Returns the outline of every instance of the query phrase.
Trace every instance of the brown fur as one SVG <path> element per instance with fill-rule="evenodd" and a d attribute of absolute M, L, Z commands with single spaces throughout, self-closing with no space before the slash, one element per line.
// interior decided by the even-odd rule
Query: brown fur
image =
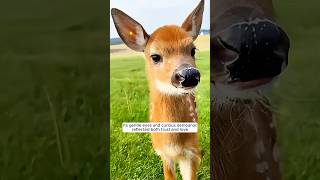
<path fill-rule="evenodd" d="M 194 117 L 190 116 L 189 106 L 193 106 L 195 108 L 196 105 L 194 101 L 195 99 L 192 95 L 186 96 L 170 97 L 157 92 L 153 92 L 155 93 L 151 93 L 151 99 L 152 107 L 150 107 L 152 116 L 151 121 L 154 122 L 194 122 L 193 119 L 197 119 L 197 114 L 195 113 Z M 195 180 L 196 171 L 201 158 L 199 146 L 198 141 L 198 137 L 197 133 L 152 133 L 152 142 L 154 149 L 159 150 L 165 152 L 168 145 L 171 145 L 180 147 L 177 156 L 167 157 L 172 161 L 178 161 L 182 160 L 186 158 L 184 149 L 193 152 L 192 162 L 193 161 L 192 173 Z M 174 174 L 174 171 L 172 169 L 168 169 L 169 173 L 167 174 Z M 166 159 L 163 156 L 162 159 Z M 171 177 L 166 179 L 172 179 Z M 164 164 L 167 162 L 163 162 Z"/>
<path fill-rule="evenodd" d="M 194 60 L 188 56 L 192 47 L 194 47 L 192 39 L 188 35 L 188 34 L 179 27 L 175 26 L 166 26 L 159 29 L 153 34 L 150 37 L 145 53 L 145 57 L 150 57 L 150 50 L 151 46 L 157 47 L 157 50 L 161 52 L 166 59 L 164 63 L 165 68 L 160 71 L 160 72 L 153 68 L 152 61 L 148 58 L 146 58 L 146 69 L 148 73 L 150 92 L 150 113 L 151 117 L 150 121 L 155 122 L 194 122 L 194 118 L 197 122 L 197 115 L 195 110 L 196 106 L 194 95 L 175 96 L 165 95 L 157 90 L 154 84 L 154 80 L 157 79 L 167 83 L 171 82 L 171 75 L 175 68 L 182 64 L 186 63 L 191 64 L 195 67 Z M 192 162 L 192 179 L 196 179 L 196 172 L 200 159 L 200 153 L 197 133 L 152 133 L 152 143 L 155 150 L 165 153 L 170 145 L 179 147 L 176 156 L 160 155 L 163 161 L 165 179 L 174 179 L 174 169 L 170 169 L 166 164 L 168 160 L 173 162 L 183 160 L 186 158 L 185 154 L 185 150 L 191 151 L 193 153 Z M 194 116 L 190 116 L 190 105 L 194 110 Z M 166 63 L 171 60 L 171 63 Z"/>
<path fill-rule="evenodd" d="M 211 119 L 213 124 L 211 131 L 211 139 L 215 139 L 212 143 L 211 147 L 214 151 L 212 158 L 213 162 L 211 167 L 213 179 L 230 180 L 241 180 L 254 179 L 256 180 L 269 178 L 272 180 L 277 180 L 282 178 L 279 169 L 279 160 L 274 158 L 274 148 L 276 148 L 276 132 L 273 126 L 275 122 L 274 123 L 273 115 L 269 108 L 268 100 L 264 98 L 257 100 L 234 100 L 228 104 L 221 105 L 215 104 L 212 106 Z M 262 173 L 257 172 L 257 164 L 262 163 L 267 162 L 267 169 Z M 262 142 L 264 149 L 259 155 L 256 154 L 257 146 L 256 148 L 257 142 Z"/>
<path fill-rule="evenodd" d="M 154 86 L 154 80 L 157 79 L 162 82 L 169 83 L 171 82 L 171 76 L 174 70 L 180 65 L 185 63 L 193 65 L 195 68 L 195 61 L 190 57 L 190 53 L 191 49 L 195 47 L 192 39 L 181 27 L 173 25 L 164 26 L 156 30 L 150 37 L 146 46 L 144 53 L 146 61 L 146 69 L 148 80 L 149 78 L 150 92 Z M 166 59 L 162 64 L 163 68 L 154 67 L 151 57 L 151 49 L 154 49 L 158 54 L 162 54 L 163 58 Z"/>

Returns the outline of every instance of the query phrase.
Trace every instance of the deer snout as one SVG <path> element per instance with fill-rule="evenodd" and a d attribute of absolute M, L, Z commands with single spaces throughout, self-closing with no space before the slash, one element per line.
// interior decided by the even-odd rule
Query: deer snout
<path fill-rule="evenodd" d="M 186 64 L 183 64 L 173 72 L 173 74 L 171 80 L 173 86 L 181 88 L 193 88 L 193 87 L 197 86 L 200 81 L 200 72 L 195 68 L 190 65 Z"/>
<path fill-rule="evenodd" d="M 232 80 L 247 81 L 264 78 L 272 78 L 279 75 L 288 63 L 289 40 L 285 32 L 280 27 L 270 20 L 262 19 L 256 19 L 234 24 L 221 33 L 218 38 L 221 44 L 227 49 L 236 53 L 237 57 L 233 61 L 226 64 L 226 68 L 230 74 L 230 79 Z"/>

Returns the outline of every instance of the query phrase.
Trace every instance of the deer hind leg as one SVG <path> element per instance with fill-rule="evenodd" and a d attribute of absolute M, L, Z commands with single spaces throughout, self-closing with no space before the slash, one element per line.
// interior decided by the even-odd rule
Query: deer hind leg
<path fill-rule="evenodd" d="M 175 166 L 174 161 L 170 159 L 163 156 L 161 156 L 162 161 L 163 165 L 163 169 L 164 177 L 165 180 L 173 180 L 177 179 L 175 177 Z"/>
<path fill-rule="evenodd" d="M 196 157 L 198 156 L 194 156 L 190 158 L 186 157 L 180 160 L 179 159 L 179 163 L 180 173 L 183 179 L 184 180 L 196 180 L 196 175 L 198 167 L 200 163 L 200 158 Z"/>

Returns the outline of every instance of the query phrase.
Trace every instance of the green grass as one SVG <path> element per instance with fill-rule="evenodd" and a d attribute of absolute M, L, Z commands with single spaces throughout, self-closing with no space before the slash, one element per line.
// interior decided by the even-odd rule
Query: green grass
<path fill-rule="evenodd" d="M 275 86 L 271 97 L 277 117 L 278 127 L 278 137 L 281 149 L 282 165 L 283 169 L 284 179 L 289 180 L 316 180 L 320 179 L 320 110 L 320 80 L 319 76 L 320 58 L 320 25 L 319 20 L 320 16 L 319 7 L 320 3 L 316 0 L 302 1 L 292 0 L 275 1 L 277 17 L 280 23 L 288 33 L 291 41 L 291 45 L 289 61 L 289 65 L 280 82 Z"/>
<path fill-rule="evenodd" d="M 162 168 L 162 164 L 160 159 L 155 153 L 152 147 L 149 133 L 122 133 L 122 122 L 148 122 L 148 87 L 145 73 L 144 58 L 140 57 L 123 57 L 111 58 L 111 76 L 110 83 L 111 89 L 110 93 L 111 101 L 111 118 L 110 122 L 111 158 L 110 167 L 113 180 L 114 179 L 163 179 Z M 199 128 L 201 149 L 203 150 L 204 154 L 198 174 L 198 179 L 210 179 L 210 170 L 209 166 L 210 150 L 210 118 L 209 114 L 210 100 L 209 73 L 210 69 L 209 52 L 200 52 L 196 61 L 201 73 L 201 81 L 196 95 L 199 112 Z"/>
<path fill-rule="evenodd" d="M 105 179 L 106 175 L 107 153 L 106 139 L 107 133 L 106 129 L 107 123 L 107 69 L 106 40 L 107 2 L 101 1 L 52 1 L 44 0 L 16 1 L 2 1 L 0 9 L 0 40 L 0 83 L 0 180 L 18 179 L 35 180 L 58 179 Z"/>

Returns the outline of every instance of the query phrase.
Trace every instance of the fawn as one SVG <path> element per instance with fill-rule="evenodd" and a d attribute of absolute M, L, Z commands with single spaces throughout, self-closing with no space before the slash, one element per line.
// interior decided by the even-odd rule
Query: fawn
<path fill-rule="evenodd" d="M 204 0 L 202 0 L 199 4 L 184 21 L 182 26 L 169 25 L 158 28 L 150 36 L 139 23 L 118 9 L 112 9 L 111 12 L 114 23 L 119 35 L 125 44 L 130 48 L 136 51 L 143 52 L 145 57 L 147 77 L 148 78 L 150 94 L 150 122 L 197 122 L 197 116 L 195 98 L 193 95 L 200 80 L 200 74 L 195 65 L 195 57 L 196 49 L 193 42 L 197 37 L 200 31 L 204 7 Z M 196 174 L 201 158 L 197 133 L 151 133 L 153 147 L 162 160 L 164 177 L 166 180 L 175 179 L 175 162 L 179 162 L 180 172 L 184 180 L 191 180 L 196 179 Z"/>
<path fill-rule="evenodd" d="M 211 59 L 211 135 L 211 173 L 212 179 L 223 180 L 281 180 L 279 153 L 276 141 L 276 131 L 273 112 L 271 110 L 269 101 L 264 95 L 265 87 L 269 87 L 274 80 L 283 72 L 288 63 L 289 40 L 286 34 L 279 25 L 275 22 L 273 12 L 272 0 L 214 0 L 211 4 L 211 46 L 212 50 Z"/>

